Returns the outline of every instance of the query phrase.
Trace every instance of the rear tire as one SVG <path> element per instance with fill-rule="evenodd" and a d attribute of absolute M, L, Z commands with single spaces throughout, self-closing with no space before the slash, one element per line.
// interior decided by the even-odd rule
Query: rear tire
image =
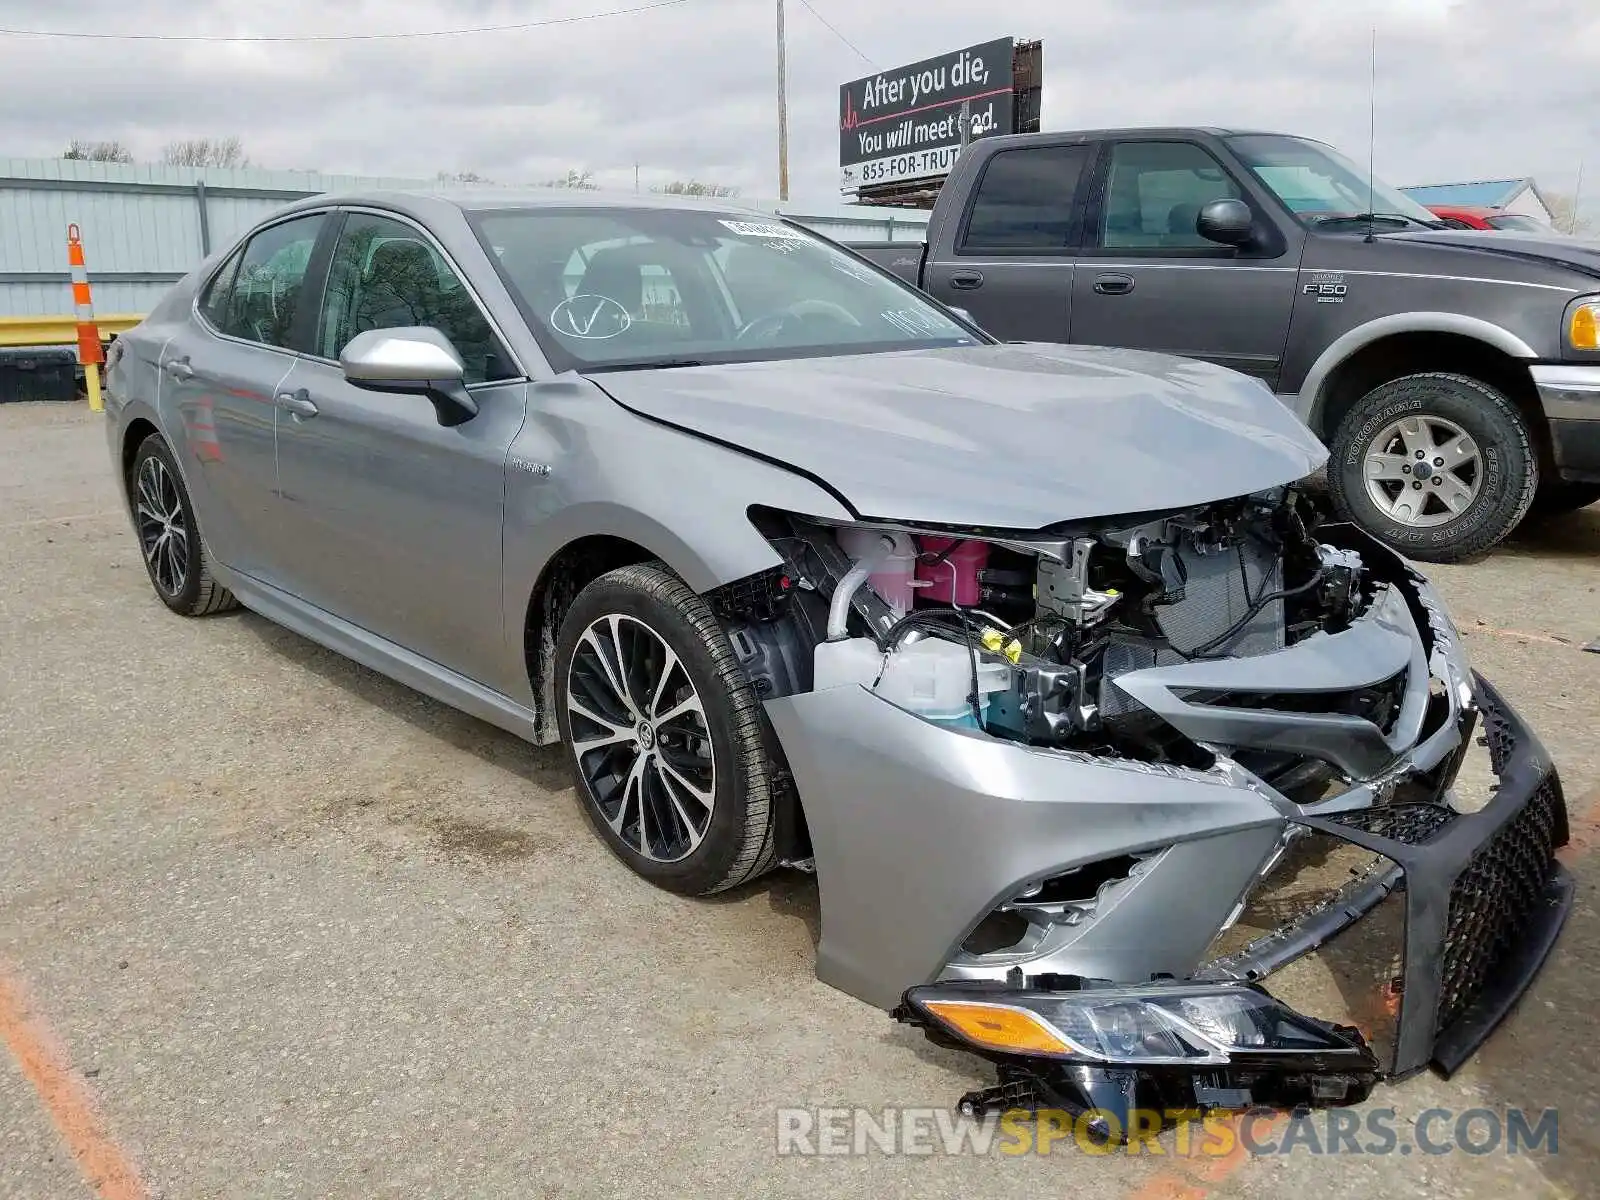
<path fill-rule="evenodd" d="M 1480 554 L 1507 537 L 1528 511 L 1538 485 L 1538 460 L 1529 429 L 1513 403 L 1503 393 L 1469 376 L 1425 372 L 1384 383 L 1358 400 L 1334 430 L 1328 474 L 1331 498 L 1339 513 L 1409 558 L 1448 563 Z"/>
<path fill-rule="evenodd" d="M 204 616 L 238 607 L 236 597 L 213 577 L 194 509 L 171 450 L 159 434 L 151 434 L 138 446 L 128 473 L 126 489 L 135 530 L 148 577 L 159 598 L 170 610 L 185 616 Z"/>
<path fill-rule="evenodd" d="M 577 595 L 562 624 L 555 655 L 556 703 L 562 739 L 572 754 L 576 793 L 596 832 L 631 870 L 662 888 L 685 895 L 706 895 L 742 884 L 768 871 L 775 861 L 779 788 L 764 744 L 761 707 L 726 636 L 707 603 L 659 562 L 620 568 L 596 579 Z"/>

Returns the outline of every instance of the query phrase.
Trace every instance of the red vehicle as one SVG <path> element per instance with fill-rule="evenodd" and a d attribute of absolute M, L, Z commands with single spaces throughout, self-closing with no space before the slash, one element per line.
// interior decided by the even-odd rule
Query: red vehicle
<path fill-rule="evenodd" d="M 1428 205 L 1429 210 L 1449 227 L 1466 229 L 1503 230 L 1544 233 L 1552 232 L 1551 226 L 1531 215 L 1509 212 L 1497 208 L 1476 206 Z"/>

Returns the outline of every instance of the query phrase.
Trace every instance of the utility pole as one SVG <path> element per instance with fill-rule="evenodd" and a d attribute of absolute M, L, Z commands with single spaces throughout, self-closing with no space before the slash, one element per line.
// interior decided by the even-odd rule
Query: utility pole
<path fill-rule="evenodd" d="M 789 198 L 788 139 L 786 84 L 786 45 L 784 0 L 776 0 L 777 46 L 778 166 L 779 188 L 779 199 L 786 202 Z"/>
<path fill-rule="evenodd" d="M 1583 189 L 1584 162 L 1581 158 L 1578 164 L 1576 182 L 1569 215 L 1567 234 L 1575 235 Z"/>

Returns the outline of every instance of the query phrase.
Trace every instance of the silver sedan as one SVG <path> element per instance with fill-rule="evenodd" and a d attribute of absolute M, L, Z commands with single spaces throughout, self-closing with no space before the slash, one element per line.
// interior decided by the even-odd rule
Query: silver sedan
<path fill-rule="evenodd" d="M 691 896 L 743 885 L 781 864 L 819 875 L 822 979 L 1002 1063 L 1005 1088 L 973 1104 L 1015 1102 L 1024 1083 L 1044 1100 L 1125 1110 L 1152 1086 L 1170 1107 L 1348 1101 L 1385 1074 L 1457 1065 L 1489 1032 L 1540 966 L 1570 905 L 1571 886 L 1552 854 L 1567 834 L 1559 780 L 1531 731 L 1469 666 L 1436 593 L 1407 562 L 1352 528 L 1322 525 L 1299 483 L 1324 462 L 1325 449 L 1259 382 L 1211 365 L 1140 352 L 1002 343 L 861 258 L 786 221 L 717 204 L 495 193 L 471 201 L 397 194 L 313 198 L 283 210 L 198 269 L 113 348 L 108 376 L 108 443 L 156 595 L 174 612 L 197 617 L 239 604 L 529 741 L 567 744 L 579 800 L 607 846 L 644 879 Z M 1392 1041 L 1295 1013 L 1258 985 L 1392 898 L 1404 908 L 1404 1001 Z M 1450 789 L 1473 726 L 1484 721 L 1503 786 L 1486 809 L 1460 812 Z M 1366 859 L 1331 899 L 1277 900 L 1316 844 Z"/>

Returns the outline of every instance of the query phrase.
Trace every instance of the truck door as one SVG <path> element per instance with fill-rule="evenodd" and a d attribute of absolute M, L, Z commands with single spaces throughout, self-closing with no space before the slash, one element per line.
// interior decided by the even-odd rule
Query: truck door
<path fill-rule="evenodd" d="M 1195 141 L 1169 140 L 1121 140 L 1108 145 L 1087 206 L 1086 235 L 1074 279 L 1071 342 L 1161 351 L 1206 360 L 1250 374 L 1277 388 L 1304 239 L 1298 227 L 1286 233 L 1266 216 L 1266 206 L 1207 149 Z M 1204 204 L 1224 198 L 1242 199 L 1251 206 L 1263 235 L 1244 249 L 1214 243 L 1196 232 L 1196 218 Z"/>
<path fill-rule="evenodd" d="M 988 161 L 955 231 L 955 255 L 925 265 L 924 288 L 940 301 L 969 310 L 984 329 L 1001 339 L 1065 342 L 1069 337 L 1075 254 L 1080 232 L 1081 194 L 1092 160 L 1092 146 L 1078 144 L 1029 146 L 997 152 Z"/>

